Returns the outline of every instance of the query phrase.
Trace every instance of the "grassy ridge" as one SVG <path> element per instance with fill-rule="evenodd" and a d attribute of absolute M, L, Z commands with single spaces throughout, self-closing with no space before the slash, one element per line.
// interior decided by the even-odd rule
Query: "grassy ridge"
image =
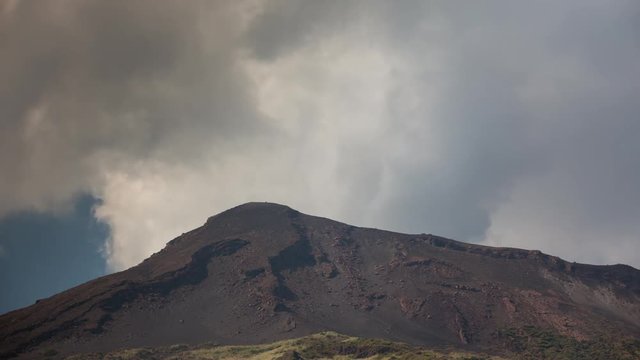
<path fill-rule="evenodd" d="M 581 359 L 624 360 L 640 359 L 640 341 L 631 339 L 579 341 L 550 331 L 533 327 L 525 327 L 518 329 L 504 329 L 497 334 L 498 341 L 502 343 L 502 348 L 509 349 L 509 354 L 502 357 L 493 356 L 479 353 L 459 352 L 442 352 L 411 345 L 383 340 L 352 337 L 331 332 L 325 332 L 301 338 L 281 341 L 269 344 L 237 346 L 222 346 L 211 344 L 195 346 L 183 345 L 155 348 L 127 349 L 108 353 L 85 354 L 68 357 L 69 360 L 150 360 L 154 359 L 173 360 L 181 359 L 192 360 L 222 360 L 241 359 L 264 360 L 357 359 L 402 360 L 425 359 L 442 360 L 446 359 L 469 360 L 497 360 L 504 359 L 531 360 L 545 359 L 574 360 Z M 58 358 L 57 354 L 44 352 L 45 357 Z"/>
<path fill-rule="evenodd" d="M 514 358 L 526 360 L 547 359 L 579 360 L 586 359 L 598 359 L 633 360 L 640 359 L 640 340 L 634 339 L 607 339 L 603 338 L 586 341 L 579 341 L 573 338 L 560 335 L 552 331 L 531 326 L 527 326 L 519 329 L 511 328 L 500 331 L 498 336 L 503 343 L 504 347 L 514 353 Z"/>
<path fill-rule="evenodd" d="M 446 359 L 469 360 L 498 360 L 502 358 L 477 354 L 457 352 L 453 353 L 442 353 L 401 343 L 375 339 L 366 339 L 347 336 L 331 332 L 324 332 L 302 338 L 281 341 L 269 344 L 238 346 L 227 346 L 205 345 L 198 346 L 176 345 L 164 348 L 129 349 L 102 354 L 85 354 L 66 358 L 70 360 L 92 360 L 96 359 L 111 360 L 149 360 L 153 359 L 174 360 L 180 359 L 191 360 L 222 360 L 241 359 L 264 360 L 276 359 L 280 360 L 319 359 L 391 359 L 402 360 L 425 359 L 441 360 Z"/>

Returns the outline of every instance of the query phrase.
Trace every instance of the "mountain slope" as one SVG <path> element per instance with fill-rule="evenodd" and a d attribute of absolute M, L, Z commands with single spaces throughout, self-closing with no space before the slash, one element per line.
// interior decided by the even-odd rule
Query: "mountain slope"
<path fill-rule="evenodd" d="M 305 215 L 282 205 L 250 202 L 209 218 L 206 224 L 169 242 L 165 248 L 131 269 L 100 278 L 41 301 L 29 307 L 0 316 L 0 357 L 19 355 L 28 357 L 46 346 L 62 354 L 102 351 L 124 348 L 213 341 L 223 344 L 251 344 L 269 342 L 329 330 L 356 336 L 382 338 L 435 347 L 451 346 L 501 353 L 508 347 L 503 335 L 507 329 L 520 329 L 531 326 L 579 340 L 606 337 L 640 339 L 640 271 L 625 265 L 598 266 L 570 263 L 536 251 L 478 246 L 430 235 L 409 235 L 355 227 L 322 218 Z"/>

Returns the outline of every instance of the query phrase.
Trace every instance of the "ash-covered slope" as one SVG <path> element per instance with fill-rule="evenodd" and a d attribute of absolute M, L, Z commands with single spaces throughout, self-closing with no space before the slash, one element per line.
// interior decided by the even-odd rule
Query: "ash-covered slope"
<path fill-rule="evenodd" d="M 0 316 L 0 358 L 18 355 L 26 358 L 41 353 L 42 349 L 54 349 L 61 354 L 102 351 L 132 347 L 211 342 L 237 344 L 269 342 L 329 330 L 356 336 L 384 338 L 422 345 L 473 348 L 499 352 L 509 346 L 501 334 L 531 326 L 550 330 L 579 340 L 600 337 L 640 337 L 640 271 L 625 265 L 596 266 L 571 263 L 535 251 L 477 246 L 426 234 L 409 235 L 355 227 L 322 218 L 302 214 L 285 206 L 267 203 L 249 203 L 226 211 L 209 219 L 206 224 L 169 242 L 163 250 L 131 269 L 94 280 L 22 309 Z"/>

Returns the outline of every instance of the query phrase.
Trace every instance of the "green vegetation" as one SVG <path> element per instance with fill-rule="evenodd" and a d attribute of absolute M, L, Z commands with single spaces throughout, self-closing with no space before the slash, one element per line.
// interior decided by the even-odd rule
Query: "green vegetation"
<path fill-rule="evenodd" d="M 511 328 L 499 331 L 499 337 L 504 343 L 505 347 L 514 353 L 513 358 L 518 359 L 551 359 L 576 360 L 580 359 L 625 360 L 640 359 L 640 340 L 634 339 L 607 339 L 603 338 L 586 341 L 579 341 L 571 337 L 563 336 L 549 330 L 538 328 L 531 326 L 518 329 Z"/>
<path fill-rule="evenodd" d="M 275 360 L 326 359 L 415 360 L 419 359 L 436 360 L 454 359 L 459 360 L 496 360 L 503 359 L 526 360 L 551 359 L 565 360 L 582 359 L 623 360 L 640 359 L 640 340 L 631 339 L 614 341 L 603 339 L 587 341 L 578 341 L 572 338 L 560 335 L 551 331 L 534 327 L 504 329 L 499 332 L 497 338 L 510 352 L 508 356 L 500 357 L 477 353 L 436 351 L 416 346 L 384 340 L 352 337 L 330 332 L 321 333 L 301 338 L 281 341 L 269 344 L 237 346 L 222 346 L 211 344 L 192 346 L 182 344 L 159 348 L 129 349 L 103 354 L 84 354 L 67 358 L 73 360 L 87 359 L 120 360 L 153 360 L 157 359 L 172 360 L 184 359 L 189 360 L 229 360 L 234 359 Z"/>
<path fill-rule="evenodd" d="M 221 360 L 242 359 L 263 360 L 330 359 L 413 360 L 421 359 L 438 360 L 450 359 L 463 360 L 497 360 L 501 358 L 478 354 L 458 352 L 447 353 L 433 351 L 405 344 L 382 340 L 351 337 L 331 332 L 325 332 L 301 338 L 276 342 L 271 344 L 238 346 L 227 346 L 205 345 L 192 347 L 184 345 L 150 349 L 132 349 L 112 352 L 107 354 L 85 354 L 68 358 L 73 360 L 88 359 L 121 360 L 156 359 L 175 360 L 179 359 L 196 360 Z"/>

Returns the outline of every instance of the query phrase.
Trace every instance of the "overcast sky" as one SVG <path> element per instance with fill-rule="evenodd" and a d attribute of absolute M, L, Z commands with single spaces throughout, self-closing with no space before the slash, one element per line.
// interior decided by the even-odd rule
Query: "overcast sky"
<path fill-rule="evenodd" d="M 574 261 L 602 264 L 625 263 L 640 267 L 640 4 L 636 1 L 343 1 L 245 0 L 213 1 L 6 1 L 0 2 L 0 262 L 3 290 L 0 312 L 32 302 L 35 296 L 45 296 L 105 272 L 126 269 L 162 248 L 168 240 L 202 224 L 207 217 L 248 200 L 284 203 L 301 211 L 359 225 L 413 233 L 432 233 L 464 241 L 539 250 Z M 58 268 L 56 287 L 38 275 Z M 41 251 L 52 244 L 64 251 Z M 54 257 L 49 269 L 41 264 Z"/>

